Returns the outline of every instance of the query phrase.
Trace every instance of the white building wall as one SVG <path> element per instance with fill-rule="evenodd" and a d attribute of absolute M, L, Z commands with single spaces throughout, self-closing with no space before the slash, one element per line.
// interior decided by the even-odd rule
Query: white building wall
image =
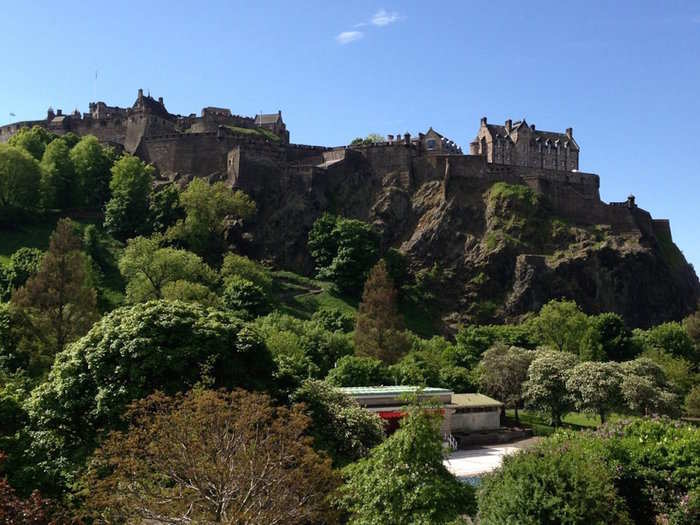
<path fill-rule="evenodd" d="M 498 409 L 486 412 L 456 413 L 452 414 L 450 420 L 452 432 L 465 432 L 496 429 L 500 427 L 500 412 Z"/>

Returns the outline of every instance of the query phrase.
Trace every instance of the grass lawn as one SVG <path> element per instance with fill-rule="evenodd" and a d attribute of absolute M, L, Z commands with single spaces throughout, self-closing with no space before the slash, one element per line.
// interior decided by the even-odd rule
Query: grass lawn
<path fill-rule="evenodd" d="M 303 276 L 287 271 L 272 271 L 270 273 L 274 280 L 273 293 L 278 310 L 286 314 L 303 319 L 308 319 L 319 309 L 325 307 L 338 309 L 355 316 L 357 308 L 357 301 L 351 298 L 339 296 L 333 293 L 332 284 Z"/>
<path fill-rule="evenodd" d="M 551 426 L 547 417 L 539 413 L 525 410 L 519 410 L 519 416 L 521 424 L 532 428 L 535 435 L 550 435 L 556 430 Z M 571 412 L 562 418 L 563 423 L 563 427 L 576 430 L 591 429 L 597 428 L 600 424 L 600 417 L 591 414 L 576 412 Z M 510 423 L 514 423 L 514 411 L 508 408 L 506 415 Z M 611 414 L 607 420 L 614 421 L 623 417 L 616 414 Z"/>

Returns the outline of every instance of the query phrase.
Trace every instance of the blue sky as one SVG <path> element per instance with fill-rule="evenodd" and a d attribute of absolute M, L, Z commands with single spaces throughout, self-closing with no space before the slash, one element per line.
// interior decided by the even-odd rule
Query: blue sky
<path fill-rule="evenodd" d="M 464 1 L 420 2 L 327 1 L 105 2 L 3 2 L 0 21 L 5 52 L 0 66 L 0 123 L 44 117 L 47 107 L 86 111 L 88 102 L 96 98 L 120 107 L 132 104 L 139 86 L 163 98 L 170 112 L 188 114 L 208 105 L 230 107 L 234 113 L 251 115 L 281 109 L 295 143 L 342 145 L 359 135 L 422 131 L 431 126 L 468 149 L 482 115 L 494 122 L 525 117 L 540 129 L 561 130 L 571 126 L 582 149 L 580 169 L 601 174 L 601 196 L 605 201 L 624 200 L 629 193 L 656 218 L 670 218 L 675 241 L 696 268 L 700 267 L 700 3 L 673 1 L 557 2 Z"/>

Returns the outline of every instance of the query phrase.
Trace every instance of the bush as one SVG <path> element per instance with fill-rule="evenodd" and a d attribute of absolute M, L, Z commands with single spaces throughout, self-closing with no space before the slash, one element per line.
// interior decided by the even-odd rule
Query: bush
<path fill-rule="evenodd" d="M 617 493 L 612 469 L 590 448 L 576 441 L 570 443 L 550 440 L 533 449 L 505 457 L 502 466 L 494 472 L 484 476 L 479 493 L 479 517 L 481 525 L 524 524 L 631 524 L 624 502 Z"/>
<path fill-rule="evenodd" d="M 273 280 L 268 270 L 259 263 L 244 256 L 233 253 L 228 253 L 224 258 L 221 267 L 220 274 L 224 282 L 228 282 L 229 279 L 236 276 L 246 279 L 252 282 L 263 289 L 266 293 L 270 293 L 273 285 Z"/>
<path fill-rule="evenodd" d="M 338 467 L 358 460 L 366 456 L 372 448 L 381 443 L 384 437 L 382 421 L 378 416 L 361 407 L 351 398 L 324 382 L 316 380 L 308 380 L 291 396 L 294 402 L 303 403 L 313 422 L 310 429 L 315 448 L 327 452 Z"/>
<path fill-rule="evenodd" d="M 360 357 L 352 355 L 347 355 L 340 358 L 333 369 L 330 370 L 326 379 L 328 383 L 336 386 L 345 387 L 351 387 L 381 385 L 390 384 L 391 380 L 388 368 L 381 360 L 370 357 Z"/>
<path fill-rule="evenodd" d="M 266 314 L 270 308 L 270 303 L 262 288 L 249 280 L 238 276 L 234 276 L 229 279 L 222 296 L 222 303 L 227 309 L 246 312 L 251 318 Z"/>

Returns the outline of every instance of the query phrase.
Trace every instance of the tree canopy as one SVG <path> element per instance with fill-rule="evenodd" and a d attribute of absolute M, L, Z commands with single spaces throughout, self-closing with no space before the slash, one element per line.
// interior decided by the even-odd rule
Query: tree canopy
<path fill-rule="evenodd" d="M 199 523 L 293 525 L 327 522 L 332 516 L 328 498 L 339 482 L 332 470 L 329 460 L 315 453 L 305 433 L 310 421 L 298 408 L 274 407 L 267 396 L 239 390 L 227 393 L 196 389 L 183 396 L 169 398 L 156 394 L 132 405 L 128 415 L 130 423 L 129 431 L 112 433 L 97 454 L 87 481 L 91 487 L 88 506 L 99 521 L 155 521 L 161 523 Z"/>
<path fill-rule="evenodd" d="M 149 231 L 148 217 L 150 200 L 149 199 L 155 168 L 142 162 L 139 158 L 129 155 L 124 155 L 112 166 L 109 186 L 111 197 L 106 206 L 104 226 L 107 231 L 119 239 L 124 240 Z"/>
<path fill-rule="evenodd" d="M 0 208 L 10 209 L 14 208 L 31 209 L 37 207 L 41 176 L 40 166 L 36 159 L 23 149 L 0 143 Z"/>

